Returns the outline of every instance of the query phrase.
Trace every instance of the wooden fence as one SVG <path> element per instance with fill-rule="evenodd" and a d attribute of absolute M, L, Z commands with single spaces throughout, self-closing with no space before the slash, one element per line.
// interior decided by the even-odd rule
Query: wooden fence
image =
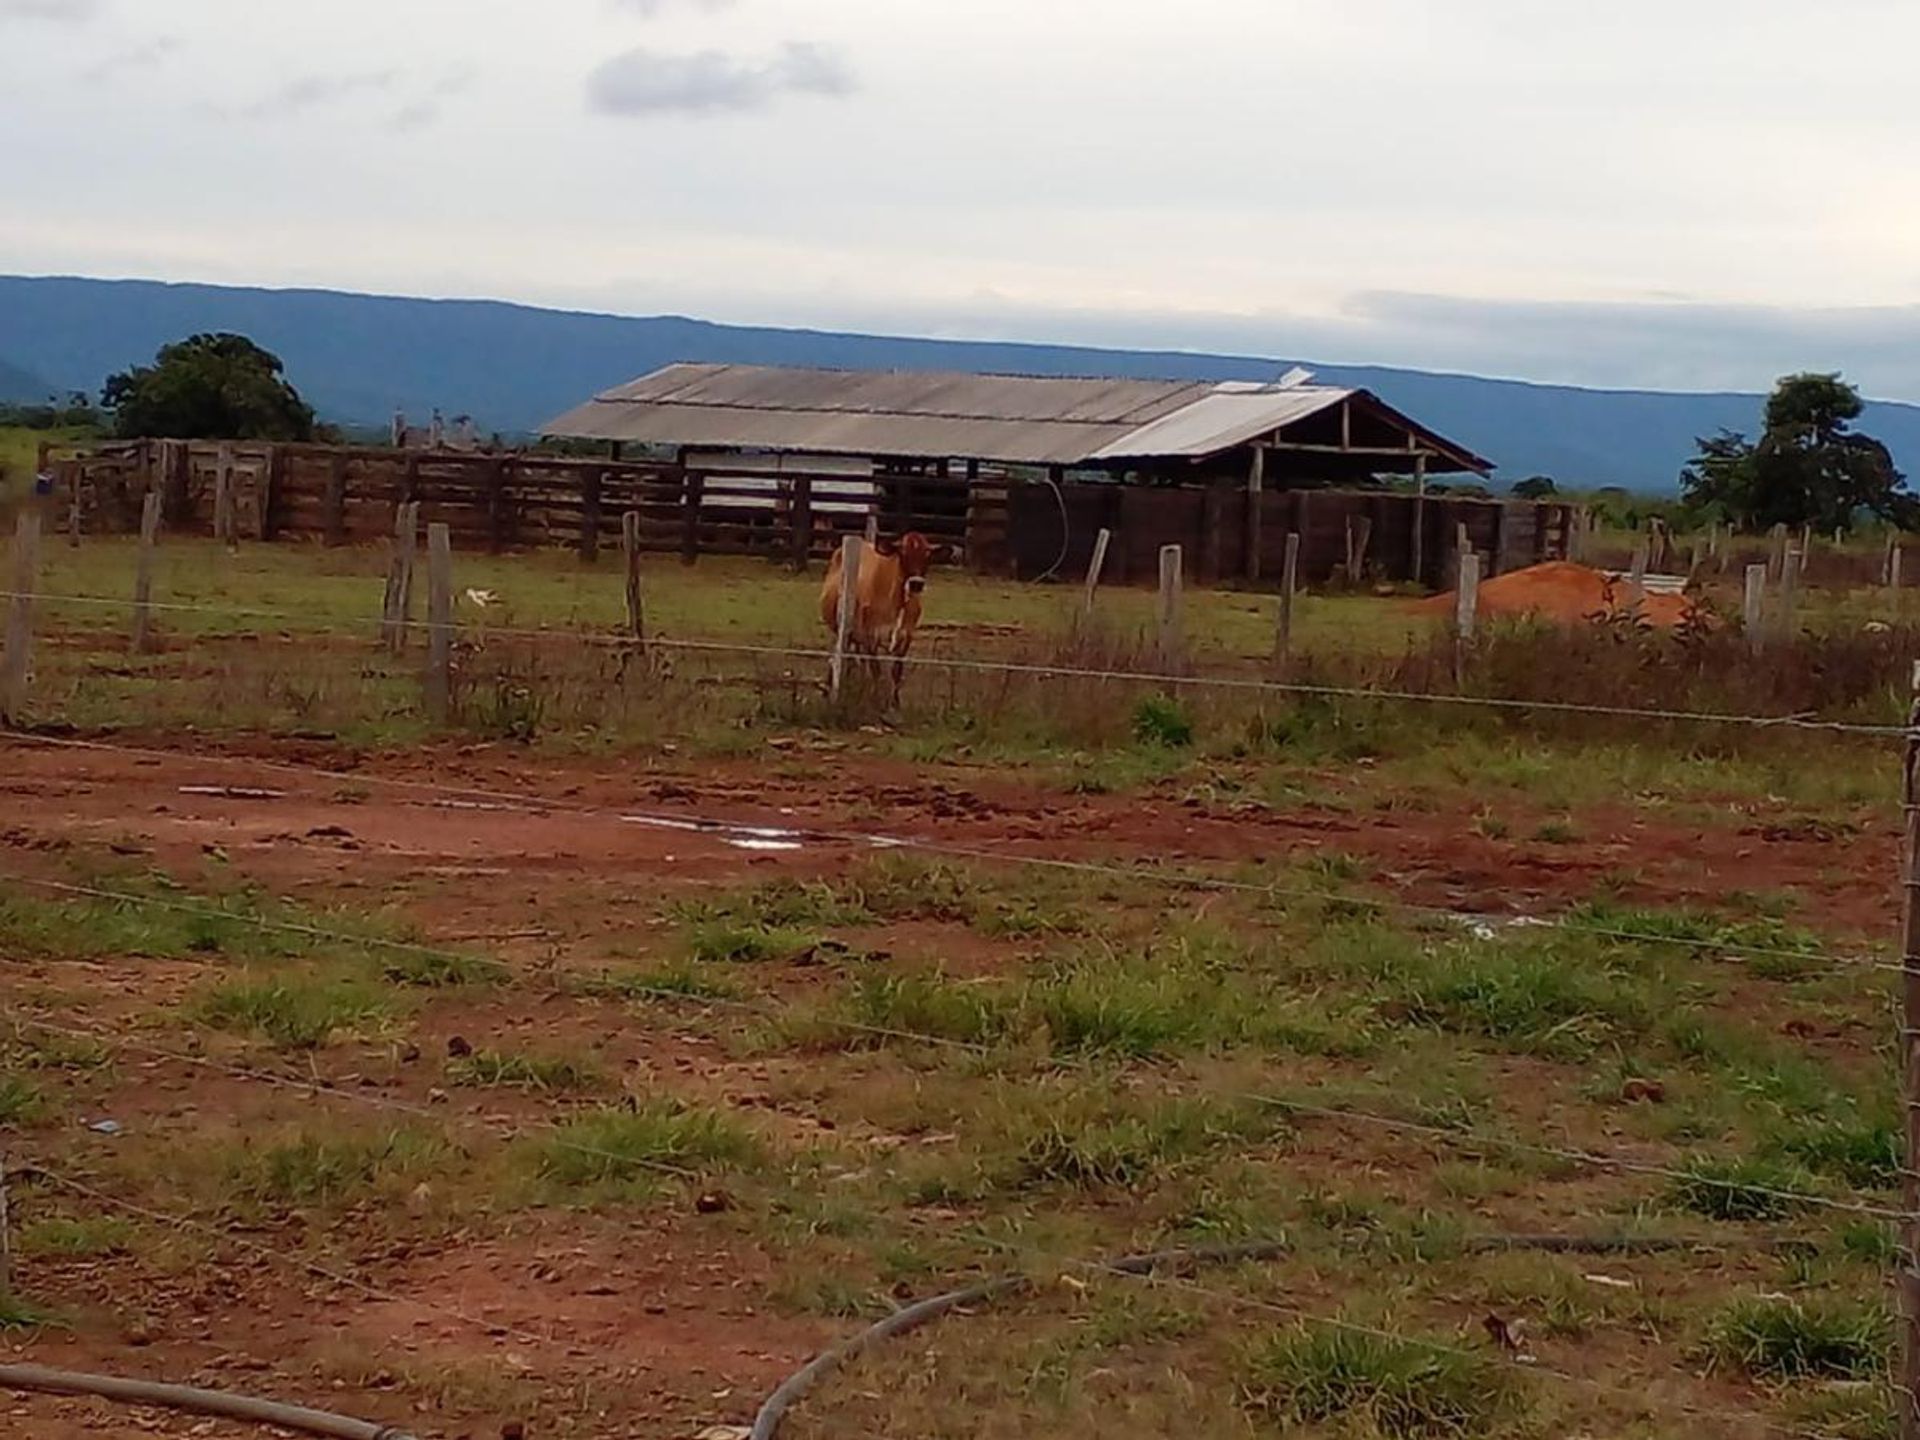
<path fill-rule="evenodd" d="M 1300 580 L 1316 584 L 1346 571 L 1358 548 L 1364 578 L 1451 583 L 1461 525 L 1488 575 L 1568 554 L 1578 511 L 1565 504 L 1479 501 L 1388 492 L 1282 490 L 1251 496 L 1237 486 L 1150 487 L 1098 482 L 1054 482 L 1017 476 L 783 471 L 739 474 L 661 462 L 622 462 L 533 455 L 259 443 L 146 440 L 91 447 L 49 463 L 63 505 L 77 503 L 82 527 L 99 533 L 137 531 L 146 494 L 159 493 L 167 527 L 258 540 L 301 539 L 339 546 L 390 537 L 398 504 L 418 503 L 423 523 L 446 523 L 457 549 L 494 551 L 566 545 L 590 560 L 620 546 L 624 513 L 636 512 L 642 549 L 682 555 L 757 555 L 803 567 L 830 554 L 843 535 L 865 532 L 870 517 L 883 537 L 919 530 L 977 572 L 1024 579 L 1084 577 L 1098 530 L 1113 534 L 1107 579 L 1151 583 L 1162 545 L 1182 545 L 1197 583 L 1278 578 L 1288 532 L 1300 533 Z"/>

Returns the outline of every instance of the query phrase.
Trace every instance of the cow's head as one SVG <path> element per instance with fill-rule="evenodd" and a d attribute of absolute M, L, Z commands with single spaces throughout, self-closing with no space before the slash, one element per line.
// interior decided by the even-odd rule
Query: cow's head
<path fill-rule="evenodd" d="M 918 595 L 924 592 L 931 566 L 950 555 L 950 547 L 943 545 L 935 546 L 920 532 L 909 532 L 893 547 L 882 546 L 880 553 L 897 556 L 906 592 L 912 595 Z"/>

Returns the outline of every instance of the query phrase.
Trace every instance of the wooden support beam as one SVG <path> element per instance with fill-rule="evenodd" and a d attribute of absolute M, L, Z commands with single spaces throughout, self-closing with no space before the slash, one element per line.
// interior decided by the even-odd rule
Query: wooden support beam
<path fill-rule="evenodd" d="M 1162 671 L 1175 672 L 1184 667 L 1184 614 L 1183 553 L 1180 545 L 1165 545 L 1159 550 L 1159 586 L 1157 620 L 1157 657 Z"/>
<path fill-rule="evenodd" d="M 428 526 L 429 567 L 428 622 L 428 655 L 425 679 L 425 698 L 428 717 L 435 725 L 445 725 L 450 718 L 453 615 L 450 527 L 443 521 Z"/>
<path fill-rule="evenodd" d="M 343 449 L 337 449 L 330 456 L 322 503 L 322 521 L 324 545 L 335 547 L 345 544 L 347 537 L 346 516 L 345 511 L 348 487 L 348 453 Z"/>
<path fill-rule="evenodd" d="M 1264 511 L 1264 487 L 1267 451 L 1263 445 L 1256 445 L 1252 452 L 1246 489 L 1246 505 L 1244 527 L 1245 550 L 1243 572 L 1248 581 L 1256 581 L 1260 578 L 1262 553 L 1262 527 Z"/>
<path fill-rule="evenodd" d="M 1277 673 L 1284 678 L 1291 660 L 1295 603 L 1298 581 L 1301 534 L 1295 529 L 1286 535 L 1276 625 L 1274 661 Z"/>
<path fill-rule="evenodd" d="M 1097 532 L 1090 562 L 1085 581 L 1081 620 L 1083 626 L 1090 625 L 1094 617 L 1097 590 L 1104 571 L 1112 535 L 1109 529 L 1103 527 Z"/>
<path fill-rule="evenodd" d="M 629 510 L 622 514 L 622 546 L 625 565 L 625 599 L 629 628 L 633 636 L 644 648 L 645 640 L 644 605 L 642 579 L 641 517 L 637 511 Z"/>

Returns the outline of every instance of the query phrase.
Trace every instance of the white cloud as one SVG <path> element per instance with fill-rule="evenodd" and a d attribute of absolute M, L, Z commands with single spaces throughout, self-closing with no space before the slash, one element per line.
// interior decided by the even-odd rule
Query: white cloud
<path fill-rule="evenodd" d="M 328 74 L 312 73 L 296 76 L 269 93 L 232 111 L 241 118 L 260 120 L 276 118 L 332 104 L 357 95 L 390 91 L 399 77 L 394 70 Z"/>
<path fill-rule="evenodd" d="M 649 19 L 655 18 L 674 9 L 688 9 L 716 13 L 733 7 L 738 0 L 608 0 L 614 10 L 636 14 Z"/>
<path fill-rule="evenodd" d="M 714 50 L 685 54 L 662 53 L 642 47 L 630 50 L 603 63 L 588 78 L 588 99 L 592 110 L 613 115 L 734 112 L 761 109 L 786 92 L 845 98 L 857 89 L 857 79 L 839 52 L 811 43 L 788 43 L 766 62 L 751 62 Z"/>
<path fill-rule="evenodd" d="M 0 0 L 0 20 L 19 19 L 77 23 L 90 20 L 104 9 L 104 0 Z"/>
<path fill-rule="evenodd" d="M 160 63 L 183 48 L 184 42 L 179 36 L 162 35 L 105 56 L 80 72 L 82 78 L 96 80 L 108 78 L 118 73 L 149 68 Z"/>

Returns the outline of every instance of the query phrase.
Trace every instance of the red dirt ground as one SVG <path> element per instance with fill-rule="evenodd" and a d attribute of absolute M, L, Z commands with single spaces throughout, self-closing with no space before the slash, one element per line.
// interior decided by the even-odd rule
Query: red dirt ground
<path fill-rule="evenodd" d="M 556 911 L 613 947 L 671 891 L 831 872 L 876 850 L 861 834 L 1030 858 L 1176 867 L 1338 852 L 1366 859 L 1384 891 L 1419 903 L 1490 914 L 1548 914 L 1625 877 L 1635 902 L 1720 905 L 1733 876 L 1746 891 L 1792 888 L 1805 902 L 1795 920 L 1843 934 L 1886 933 L 1894 923 L 1895 828 L 1884 820 L 1843 841 L 1808 828 L 1686 824 L 1624 804 L 1581 813 L 1578 838 L 1560 846 L 1481 835 L 1473 795 L 1433 810 L 1362 813 L 1192 803 L 1175 794 L 1072 796 L 987 768 L 907 765 L 820 748 L 795 777 L 793 741 L 764 760 L 655 766 L 558 760 L 493 745 L 364 754 L 318 743 L 233 743 L 174 736 L 151 741 L 160 754 L 136 755 L 14 739 L 0 742 L 0 870 L 70 879 L 69 858 L 105 859 L 191 876 L 207 866 L 317 904 L 364 894 L 387 904 L 397 881 L 414 880 L 408 908 L 437 941 L 473 938 L 514 959 L 550 964 Z M 353 1257 L 389 1291 L 421 1295 L 486 1322 L 490 1336 L 441 1312 L 363 1296 L 316 1278 L 293 1282 L 269 1265 L 177 1273 L 139 1263 L 63 1265 L 64 1301 L 96 1310 L 170 1316 L 165 1344 L 44 1336 L 0 1351 L 45 1363 L 210 1379 L 244 1389 L 249 1373 L 331 1342 L 401 1364 L 473 1365 L 559 1377 L 585 1395 L 618 1386 L 623 1406 L 596 1435 L 684 1438 L 717 1421 L 743 1421 L 767 1390 L 845 1326 L 770 1313 L 759 1304 L 771 1262 L 755 1240 L 682 1213 L 616 1228 L 597 1216 L 544 1214 L 482 1233 Z M 778 1112 L 768 1068 L 718 1054 L 697 1036 L 654 1038 L 566 1031 L 579 1021 L 454 997 L 429 1001 L 417 1033 L 435 1038 L 528 1026 L 573 1037 L 619 1065 L 688 1073 L 717 1099 Z M 156 1130 L 201 1125 L 217 1099 L 228 1117 L 270 1100 L 205 1071 L 154 1061 L 125 1114 Z M 66 1437 L 159 1433 L 227 1439 L 246 1430 L 48 1399 L 4 1403 L 8 1434 Z M 134 960 L 88 967 L 105 1017 L 181 992 L 189 968 Z M 742 851 L 726 835 L 624 822 L 639 813 L 818 831 L 793 851 Z M 453 1430 L 409 1412 L 398 1396 L 353 1386 L 346 1407 L 438 1435 L 493 1439 L 499 1418 Z M 372 1047 L 348 1058 L 367 1083 L 420 1103 L 432 1076 Z M 450 1118 L 512 1123 L 516 1098 L 458 1093 Z M 46 966 L 21 966 L 8 990 L 16 1001 L 44 979 Z M 225 785 L 274 789 L 272 799 L 181 792 Z M 902 926 L 886 943 L 910 951 L 918 937 Z M 807 1118 L 772 1113 L 770 1123 L 805 1126 Z M 960 954 L 960 970 L 992 962 Z"/>

